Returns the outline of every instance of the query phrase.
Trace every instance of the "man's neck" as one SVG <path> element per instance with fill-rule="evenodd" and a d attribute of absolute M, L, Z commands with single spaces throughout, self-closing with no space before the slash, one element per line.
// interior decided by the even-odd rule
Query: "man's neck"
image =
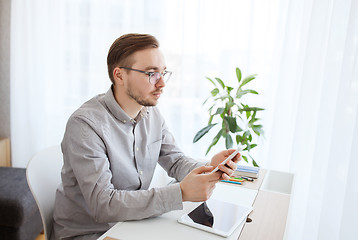
<path fill-rule="evenodd" d="M 130 100 L 124 92 L 122 92 L 124 88 L 117 88 L 113 86 L 112 91 L 113 89 L 113 94 L 116 101 L 120 106 L 128 115 L 130 117 L 133 119 L 138 115 L 143 106 L 139 105 L 135 100 L 131 99 Z"/>

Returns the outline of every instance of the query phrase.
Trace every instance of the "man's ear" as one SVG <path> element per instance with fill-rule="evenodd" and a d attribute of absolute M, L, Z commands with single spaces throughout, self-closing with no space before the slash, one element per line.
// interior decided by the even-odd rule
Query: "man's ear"
<path fill-rule="evenodd" d="M 122 69 L 121 69 L 118 67 L 116 67 L 115 69 L 114 67 L 113 74 L 114 83 L 119 85 L 123 85 L 123 73 Z"/>

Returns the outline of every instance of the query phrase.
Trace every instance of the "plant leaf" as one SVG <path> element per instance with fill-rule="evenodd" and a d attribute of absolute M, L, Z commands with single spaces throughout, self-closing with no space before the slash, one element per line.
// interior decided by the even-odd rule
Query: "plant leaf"
<path fill-rule="evenodd" d="M 264 127 L 261 125 L 253 125 L 252 128 L 255 133 L 259 136 L 264 133 L 262 128 Z"/>
<path fill-rule="evenodd" d="M 216 86 L 216 85 L 214 81 L 208 77 L 205 78 L 207 79 L 214 84 L 215 88 Z"/>
<path fill-rule="evenodd" d="M 257 144 L 250 144 L 248 143 L 246 148 L 243 150 L 252 151 L 250 150 L 257 146 Z"/>
<path fill-rule="evenodd" d="M 218 88 L 214 88 L 211 92 L 211 94 L 213 97 L 217 95 L 219 93 L 219 89 Z"/>
<path fill-rule="evenodd" d="M 222 114 L 225 110 L 225 108 L 217 108 L 217 110 L 215 114 L 214 115 Z"/>
<path fill-rule="evenodd" d="M 242 75 L 241 72 L 241 71 L 237 66 L 236 71 L 236 75 L 239 83 L 240 83 Z"/>
<path fill-rule="evenodd" d="M 223 95 L 219 98 L 223 101 L 227 100 L 225 99 L 230 99 L 231 96 L 227 94 Z"/>
<path fill-rule="evenodd" d="M 256 118 L 255 119 L 256 113 L 256 111 L 253 112 L 255 113 L 253 113 L 249 122 L 249 124 L 250 128 L 252 124 L 258 120 L 260 119 Z"/>
<path fill-rule="evenodd" d="M 258 167 L 259 167 L 259 166 L 255 160 L 254 159 L 248 151 L 248 154 L 252 161 L 253 166 Z"/>
<path fill-rule="evenodd" d="M 255 111 L 252 116 L 252 119 L 255 119 L 256 115 L 256 111 Z"/>
<path fill-rule="evenodd" d="M 225 105 L 225 110 L 227 111 L 235 105 L 235 103 L 231 101 L 233 99 L 229 98 L 229 100 Z"/>
<path fill-rule="evenodd" d="M 225 137 L 225 141 L 226 149 L 228 149 L 232 148 L 233 144 L 233 142 L 232 138 L 230 134 L 226 134 Z"/>
<path fill-rule="evenodd" d="M 238 88 L 236 94 L 236 98 L 242 98 L 240 97 L 245 94 L 241 93 L 244 91 L 240 88 Z"/>
<path fill-rule="evenodd" d="M 226 86 L 226 91 L 229 96 L 230 94 L 230 92 L 235 88 L 228 86 Z"/>
<path fill-rule="evenodd" d="M 248 130 L 244 132 L 243 137 L 245 140 L 248 139 L 251 134 L 249 130 Z"/>
<path fill-rule="evenodd" d="M 239 109 L 240 113 L 242 113 L 244 111 L 261 111 L 266 109 L 256 107 L 252 107 L 244 106 L 244 108 Z"/>
<path fill-rule="evenodd" d="M 251 145 L 248 143 L 246 148 L 244 150 L 250 151 L 251 149 Z"/>
<path fill-rule="evenodd" d="M 203 105 L 204 105 L 208 102 L 207 101 L 211 99 L 209 96 L 202 104 Z"/>
<path fill-rule="evenodd" d="M 230 132 L 235 133 L 236 133 L 237 129 L 237 125 L 236 118 L 228 116 L 226 116 L 223 118 L 227 121 L 229 128 Z"/>
<path fill-rule="evenodd" d="M 239 87 L 240 88 L 256 78 L 257 74 L 254 74 L 250 75 L 243 79 L 243 80 Z"/>
<path fill-rule="evenodd" d="M 237 125 L 237 128 L 235 132 L 242 132 L 244 130 L 238 126 L 240 125 Z"/>
<path fill-rule="evenodd" d="M 236 94 L 236 98 L 240 98 L 244 95 L 248 93 L 257 94 L 258 94 L 258 92 L 254 90 L 249 89 L 245 90 L 243 90 L 240 88 L 239 88 Z"/>
<path fill-rule="evenodd" d="M 218 142 L 221 137 L 223 132 L 225 131 L 224 129 L 220 129 L 216 136 L 214 137 L 212 142 L 208 148 L 205 155 L 209 154 L 208 153 L 214 145 Z"/>
<path fill-rule="evenodd" d="M 214 103 L 212 106 L 210 106 L 208 110 L 211 115 L 213 109 L 215 105 Z"/>
<path fill-rule="evenodd" d="M 253 158 L 251 156 L 253 166 L 258 167 L 259 167 L 259 166 Z"/>
<path fill-rule="evenodd" d="M 250 146 L 250 150 L 257 146 L 257 144 L 251 144 Z"/>
<path fill-rule="evenodd" d="M 229 95 L 229 102 L 231 105 L 231 106 L 235 105 L 234 100 L 234 98 L 233 97 Z"/>
<path fill-rule="evenodd" d="M 246 111 L 246 117 L 248 120 L 251 115 L 251 111 Z"/>
<path fill-rule="evenodd" d="M 225 89 L 225 85 L 221 79 L 219 78 L 215 78 L 219 84 L 220 84 L 223 89 Z"/>
<path fill-rule="evenodd" d="M 211 124 L 213 119 L 214 115 L 210 115 L 208 123 L 208 125 Z"/>
<path fill-rule="evenodd" d="M 240 142 L 243 146 L 242 142 L 243 138 L 241 135 L 237 134 L 236 137 L 236 142 L 238 146 L 239 144 Z"/>
<path fill-rule="evenodd" d="M 247 163 L 248 161 L 248 160 L 246 156 L 242 155 L 242 157 Z"/>
<path fill-rule="evenodd" d="M 215 124 L 211 124 L 205 127 L 198 131 L 193 140 L 193 143 L 197 142 L 197 141 L 205 135 L 211 128 L 217 124 L 216 122 Z"/>

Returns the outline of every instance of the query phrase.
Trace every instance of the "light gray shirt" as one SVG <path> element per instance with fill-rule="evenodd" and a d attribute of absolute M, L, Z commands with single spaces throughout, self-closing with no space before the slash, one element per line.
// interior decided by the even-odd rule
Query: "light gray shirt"
<path fill-rule="evenodd" d="M 115 100 L 112 89 L 108 89 L 108 93 L 99 95 L 85 103 L 76 111 L 72 115 L 68 121 L 62 144 L 64 163 L 61 174 L 62 182 L 56 193 L 52 239 L 95 239 L 119 221 L 142 219 L 159 215 L 172 210 L 182 209 L 182 197 L 179 183 L 174 184 L 159 188 L 148 189 L 152 179 L 157 162 L 167 171 L 168 175 L 180 182 L 192 169 L 206 164 L 185 156 L 177 146 L 162 117 L 156 107 L 143 107 L 136 119 L 132 119 L 126 114 Z"/>

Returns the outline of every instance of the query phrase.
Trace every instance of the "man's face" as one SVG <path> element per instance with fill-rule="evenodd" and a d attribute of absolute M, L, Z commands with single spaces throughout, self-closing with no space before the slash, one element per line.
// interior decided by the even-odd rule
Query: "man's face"
<path fill-rule="evenodd" d="M 138 72 L 129 70 L 125 75 L 126 80 L 125 83 L 125 87 L 128 97 L 135 101 L 142 106 L 155 106 L 158 102 L 158 100 L 161 94 L 165 84 L 162 78 L 154 85 L 149 82 L 149 76 L 143 73 Z M 131 68 L 148 72 L 158 72 L 162 73 L 166 69 L 164 57 L 160 50 L 157 48 L 151 48 L 143 50 L 134 53 L 132 56 L 134 64 L 131 67 Z"/>

